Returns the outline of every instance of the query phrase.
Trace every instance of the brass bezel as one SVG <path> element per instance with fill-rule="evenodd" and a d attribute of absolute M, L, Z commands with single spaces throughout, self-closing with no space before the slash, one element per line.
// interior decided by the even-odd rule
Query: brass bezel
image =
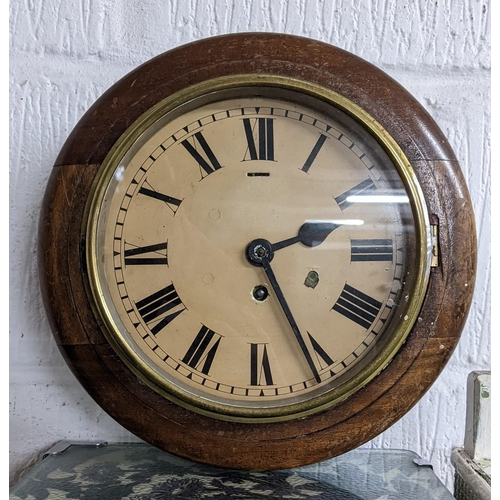
<path fill-rule="evenodd" d="M 212 79 L 186 88 L 164 99 L 148 110 L 125 131 L 106 156 L 96 176 L 87 205 L 83 231 L 86 236 L 86 256 L 93 310 L 102 320 L 105 325 L 104 333 L 108 341 L 126 364 L 139 378 L 157 392 L 176 404 L 206 416 L 229 421 L 249 423 L 261 423 L 285 421 L 313 414 L 336 405 L 356 392 L 378 375 L 392 360 L 405 341 L 418 317 L 425 297 L 429 278 L 431 253 L 431 236 L 429 219 L 422 191 L 409 161 L 392 136 L 372 117 L 358 105 L 336 92 L 319 85 L 293 78 L 262 74 L 243 74 Z M 127 151 L 144 132 L 163 116 L 189 101 L 211 93 L 243 87 L 269 87 L 292 90 L 320 100 L 342 110 L 361 124 L 383 148 L 393 162 L 400 175 L 408 193 L 417 231 L 418 277 L 403 320 L 397 328 L 391 339 L 371 362 L 352 378 L 338 387 L 310 400 L 276 408 L 229 408 L 224 405 L 196 398 L 164 380 L 136 355 L 115 326 L 103 297 L 102 288 L 98 276 L 96 250 L 97 228 L 101 204 L 111 175 Z"/>

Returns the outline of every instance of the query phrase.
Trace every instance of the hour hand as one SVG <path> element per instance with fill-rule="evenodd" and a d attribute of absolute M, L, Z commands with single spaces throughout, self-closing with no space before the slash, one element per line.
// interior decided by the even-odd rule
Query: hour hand
<path fill-rule="evenodd" d="M 297 235 L 297 236 L 272 244 L 271 248 L 273 252 L 296 243 L 301 243 L 306 246 L 313 247 L 320 245 L 327 238 L 329 234 L 341 225 L 331 221 L 308 221 L 301 226 Z"/>

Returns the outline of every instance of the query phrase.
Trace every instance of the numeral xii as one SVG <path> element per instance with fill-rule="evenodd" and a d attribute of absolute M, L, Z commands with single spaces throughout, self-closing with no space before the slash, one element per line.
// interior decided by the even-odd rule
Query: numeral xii
<path fill-rule="evenodd" d="M 274 161 L 274 119 L 268 118 L 258 118 L 256 119 L 244 118 L 243 122 L 248 148 L 248 159 L 245 154 L 244 160 L 263 160 Z M 256 133 L 257 141 L 255 140 L 254 133 L 254 129 Z M 254 122 L 252 127 L 252 121 Z"/>

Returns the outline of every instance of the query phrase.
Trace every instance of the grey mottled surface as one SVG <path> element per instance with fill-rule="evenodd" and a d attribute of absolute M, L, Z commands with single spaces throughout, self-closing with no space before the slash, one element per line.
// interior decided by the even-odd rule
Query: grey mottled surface
<path fill-rule="evenodd" d="M 359 449 L 316 466 L 264 473 L 235 471 L 205 466 L 174 457 L 148 445 L 137 443 L 125 445 L 111 445 L 100 448 L 89 446 L 71 446 L 58 455 L 50 455 L 40 463 L 10 491 L 10 500 L 91 500 L 103 498 L 109 500 L 228 499 L 267 499 L 371 500 L 449 500 L 453 497 L 435 475 L 430 467 L 417 465 L 414 460 L 420 457 L 411 451 Z"/>

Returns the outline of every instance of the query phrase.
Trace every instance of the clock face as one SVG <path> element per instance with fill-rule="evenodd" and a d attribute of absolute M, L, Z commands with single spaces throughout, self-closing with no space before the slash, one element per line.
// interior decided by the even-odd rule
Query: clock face
<path fill-rule="evenodd" d="M 216 90 L 175 105 L 163 105 L 130 128 L 107 161 L 92 203 L 89 227 L 89 266 L 95 301 L 107 327 L 107 335 L 127 364 L 149 385 L 168 398 L 202 413 L 225 419 L 261 420 L 286 419 L 318 411 L 346 398 L 383 370 L 402 344 L 415 321 L 423 299 L 429 270 L 429 226 L 418 184 L 392 140 L 353 108 L 298 90 L 263 85 Z"/>

